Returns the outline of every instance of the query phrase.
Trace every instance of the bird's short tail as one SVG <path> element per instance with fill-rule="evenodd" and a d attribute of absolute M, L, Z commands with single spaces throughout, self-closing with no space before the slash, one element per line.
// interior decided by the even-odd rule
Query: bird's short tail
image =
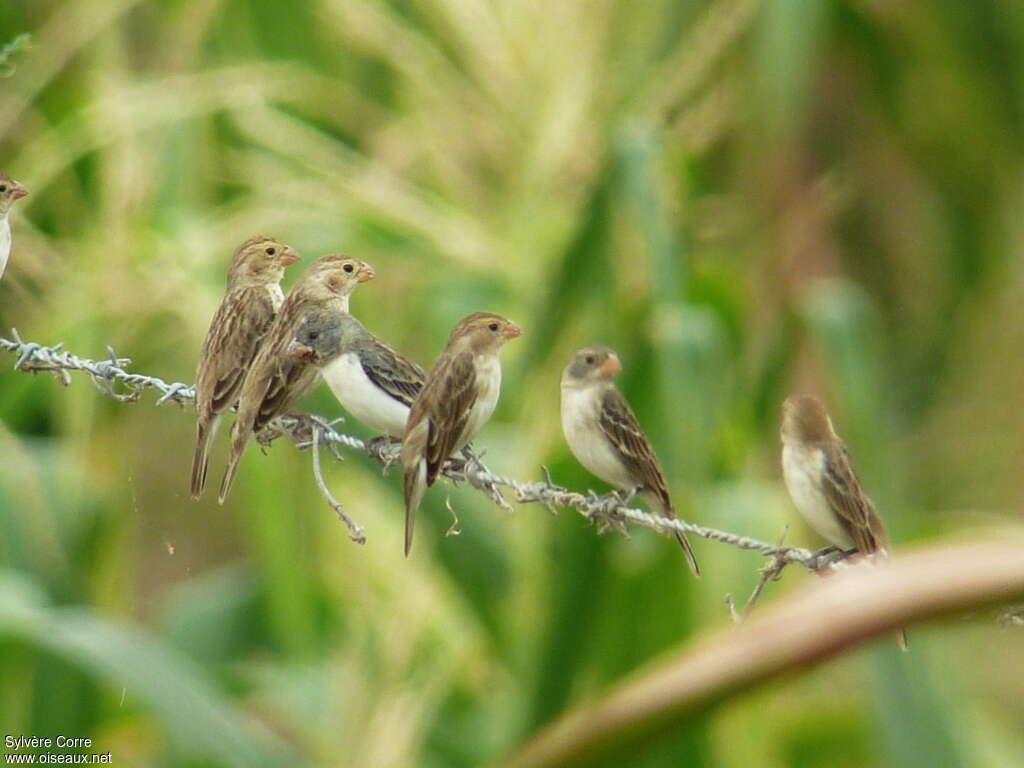
<path fill-rule="evenodd" d="M 208 466 L 208 455 L 209 445 L 216 431 L 219 417 L 208 423 L 199 422 L 197 426 L 197 437 L 191 473 L 191 495 L 194 500 L 199 499 L 205 488 Z"/>
<path fill-rule="evenodd" d="M 879 561 L 884 562 L 889 559 L 891 553 L 888 540 L 882 530 L 881 537 L 878 541 L 878 546 L 869 562 L 878 562 L 873 558 L 877 557 Z M 907 633 L 904 628 L 897 629 L 897 641 L 899 646 L 902 651 L 909 651 L 909 645 Z"/>
<path fill-rule="evenodd" d="M 651 510 L 664 517 L 677 518 L 676 512 L 667 496 L 667 493 L 658 494 L 648 489 L 642 489 L 640 494 Z M 676 539 L 682 549 L 688 565 L 695 578 L 700 578 L 701 574 L 700 568 L 688 538 L 684 532 L 679 530 L 673 530 Z"/>
<path fill-rule="evenodd" d="M 248 441 L 248 434 L 238 434 L 242 430 L 237 429 L 238 423 L 236 420 L 232 433 L 232 440 L 229 458 L 221 484 L 218 499 L 219 504 L 224 503 L 232 487 L 238 468 L 241 459 Z"/>
<path fill-rule="evenodd" d="M 427 486 L 426 478 L 427 468 L 425 460 L 421 459 L 415 465 L 406 468 L 403 478 L 404 491 L 406 507 L 404 553 L 407 558 L 410 553 L 413 540 L 415 520 L 415 516 Z"/>
<path fill-rule="evenodd" d="M 675 536 L 683 551 L 688 564 L 691 571 L 695 577 L 700 578 L 701 574 L 700 568 L 690 543 L 685 533 L 676 530 Z"/>

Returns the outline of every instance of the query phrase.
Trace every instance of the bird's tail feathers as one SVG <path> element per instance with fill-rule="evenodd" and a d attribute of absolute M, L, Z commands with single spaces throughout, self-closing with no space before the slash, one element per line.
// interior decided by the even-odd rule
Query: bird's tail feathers
<path fill-rule="evenodd" d="M 236 420 L 232 433 L 232 440 L 230 454 L 220 488 L 218 498 L 220 504 L 224 503 L 232 487 L 238 468 L 249 438 L 248 430 L 243 434 L 238 434 L 242 431 L 237 429 L 238 423 Z"/>
<path fill-rule="evenodd" d="M 701 571 L 693 550 L 691 545 L 685 533 L 676 530 L 675 536 L 682 549 L 690 570 L 696 578 L 701 578 Z"/>
<path fill-rule="evenodd" d="M 412 546 L 414 532 L 415 516 L 427 486 L 427 470 L 426 461 L 421 458 L 413 466 L 406 469 L 403 479 L 406 508 L 404 553 L 407 558 Z"/>
<path fill-rule="evenodd" d="M 666 497 L 648 489 L 644 489 L 639 493 L 651 509 L 657 514 L 664 517 L 674 518 L 678 517 L 674 508 Z M 675 530 L 674 535 L 682 550 L 691 571 L 696 578 L 701 578 L 701 571 L 688 537 L 683 531 Z"/>
<path fill-rule="evenodd" d="M 205 488 L 208 466 L 208 456 L 209 446 L 217 430 L 220 418 L 218 415 L 208 422 L 199 421 L 197 425 L 197 437 L 191 473 L 191 495 L 194 500 L 198 500 L 202 494 Z"/>
<path fill-rule="evenodd" d="M 883 564 L 890 559 L 891 555 L 890 545 L 887 539 L 884 535 L 875 539 L 875 548 L 862 558 L 868 563 L 872 565 L 879 565 Z M 909 651 L 909 645 L 907 633 L 905 628 L 899 628 L 896 633 L 897 643 L 902 651 Z"/>

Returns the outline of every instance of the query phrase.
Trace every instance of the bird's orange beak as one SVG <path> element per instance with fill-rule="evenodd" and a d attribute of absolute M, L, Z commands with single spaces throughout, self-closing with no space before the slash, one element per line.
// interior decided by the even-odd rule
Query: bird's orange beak
<path fill-rule="evenodd" d="M 282 253 L 280 257 L 280 264 L 283 266 L 288 266 L 297 262 L 301 258 L 298 252 L 288 247 Z"/>
<path fill-rule="evenodd" d="M 506 339 L 510 340 L 522 336 L 522 329 L 514 322 L 510 322 L 504 329 L 503 334 Z"/>
<path fill-rule="evenodd" d="M 605 361 L 601 365 L 599 369 L 603 376 L 607 378 L 612 378 L 622 370 L 622 366 L 618 357 L 614 353 L 609 355 Z"/>
<path fill-rule="evenodd" d="M 12 199 L 19 199 L 28 195 L 28 190 L 24 186 L 17 182 L 13 182 L 11 189 Z"/>
<path fill-rule="evenodd" d="M 363 263 L 359 269 L 357 275 L 358 282 L 362 283 L 374 279 L 375 273 L 372 267 L 368 264 Z"/>
<path fill-rule="evenodd" d="M 315 360 L 316 355 L 313 349 L 293 339 L 286 348 L 285 354 L 289 359 L 311 362 Z"/>

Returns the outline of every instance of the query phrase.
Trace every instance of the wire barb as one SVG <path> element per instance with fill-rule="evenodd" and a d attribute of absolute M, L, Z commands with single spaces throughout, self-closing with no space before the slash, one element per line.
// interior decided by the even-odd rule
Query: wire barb
<path fill-rule="evenodd" d="M 772 555 L 766 563 L 759 569 L 761 575 L 742 612 L 739 617 L 740 621 L 747 618 L 760 597 L 765 587 L 769 581 L 778 581 L 781 577 L 783 571 L 789 563 L 777 555 Z M 788 532 L 788 524 L 783 529 L 777 541 L 777 545 L 780 549 Z"/>
<path fill-rule="evenodd" d="M 109 357 L 105 360 L 93 360 L 77 356 L 64 350 L 63 343 L 47 346 L 22 340 L 15 328 L 11 330 L 12 339 L 0 337 L 0 349 L 17 355 L 15 370 L 34 374 L 46 371 L 53 373 L 60 383 L 66 386 L 71 384 L 70 371 L 81 371 L 88 374 L 94 386 L 103 394 L 121 402 L 135 402 L 145 389 L 154 389 L 161 394 L 158 405 L 171 401 L 181 404 L 194 400 L 195 395 L 193 386 L 180 382 L 168 382 L 160 378 L 130 372 L 125 369 L 132 361 L 128 358 L 118 358 L 111 347 L 107 348 Z M 118 392 L 113 386 L 119 383 L 126 387 L 128 392 Z"/>

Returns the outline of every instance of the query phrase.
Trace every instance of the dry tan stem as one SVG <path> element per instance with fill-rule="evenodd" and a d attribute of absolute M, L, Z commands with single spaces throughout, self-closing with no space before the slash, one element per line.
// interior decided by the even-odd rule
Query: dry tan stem
<path fill-rule="evenodd" d="M 803 669 L 879 635 L 888 635 L 898 628 L 940 616 L 968 611 L 1024 597 L 1024 536 L 1023 532 L 989 541 L 930 547 L 896 557 L 888 563 L 847 568 L 826 580 L 814 580 L 775 605 L 763 608 L 739 625 L 706 636 L 681 651 L 677 657 L 640 672 L 598 700 L 573 709 L 542 730 L 499 764 L 503 768 L 536 768 L 585 764 L 600 757 L 603 761 L 624 749 L 635 749 L 674 728 L 688 718 L 770 678 Z"/>

